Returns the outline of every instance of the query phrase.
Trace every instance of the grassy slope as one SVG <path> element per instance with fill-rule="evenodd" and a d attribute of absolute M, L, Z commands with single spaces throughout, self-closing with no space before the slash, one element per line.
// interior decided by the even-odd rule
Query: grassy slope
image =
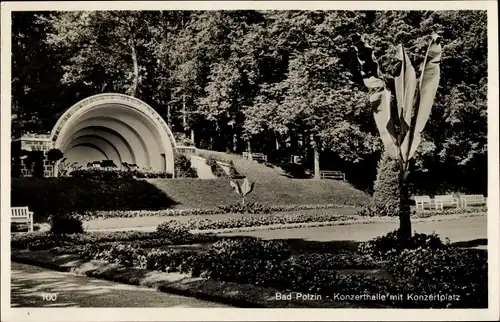
<path fill-rule="evenodd" d="M 212 154 L 224 160 L 232 160 L 237 170 L 252 182 L 256 182 L 254 191 L 246 199 L 251 202 L 265 203 L 278 205 L 289 204 L 357 204 L 366 202 L 369 196 L 344 182 L 332 180 L 292 179 L 285 177 L 283 169 L 276 167 L 272 167 L 242 159 L 240 156 L 219 152 L 200 150 L 203 155 Z M 179 205 L 175 207 L 213 207 L 218 205 L 238 202 L 239 198 L 230 186 L 228 179 L 149 179 L 148 181 L 163 191 Z"/>

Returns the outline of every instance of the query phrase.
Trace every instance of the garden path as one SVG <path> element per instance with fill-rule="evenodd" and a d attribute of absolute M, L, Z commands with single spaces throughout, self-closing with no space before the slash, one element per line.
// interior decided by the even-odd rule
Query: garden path
<path fill-rule="evenodd" d="M 207 164 L 205 164 L 206 159 L 193 155 L 194 156 L 191 156 L 191 166 L 197 170 L 198 177 L 202 179 L 212 179 L 216 178 L 211 169 Z"/>
<path fill-rule="evenodd" d="M 302 228 L 297 228 L 277 230 L 265 230 L 245 232 L 225 233 L 220 235 L 227 236 L 253 236 L 268 239 L 300 239 L 312 241 L 367 241 L 371 239 L 385 234 L 393 230 L 397 229 L 399 225 L 398 221 L 392 222 L 342 225 L 322 227 Z M 475 216 L 445 219 L 444 217 L 441 221 L 421 221 L 412 223 L 412 229 L 417 232 L 429 234 L 435 231 L 442 238 L 448 237 L 452 243 L 459 242 L 467 242 L 476 240 L 482 244 L 487 237 L 487 214 Z"/>
<path fill-rule="evenodd" d="M 171 308 L 227 308 L 231 306 L 213 302 L 199 300 L 194 298 L 164 293 L 152 289 L 122 284 L 69 273 L 64 273 L 12 262 L 11 267 L 11 307 L 142 307 Z M 56 301 L 47 301 L 42 299 L 42 293 L 57 293 Z"/>

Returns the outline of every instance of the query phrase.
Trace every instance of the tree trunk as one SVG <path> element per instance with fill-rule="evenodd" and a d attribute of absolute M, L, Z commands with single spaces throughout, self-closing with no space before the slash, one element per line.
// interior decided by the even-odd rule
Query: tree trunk
<path fill-rule="evenodd" d="M 167 104 L 167 123 L 169 127 L 172 127 L 172 115 L 171 108 L 170 104 Z"/>
<path fill-rule="evenodd" d="M 238 136 L 233 126 L 232 143 L 232 151 L 233 153 L 237 153 L 238 141 Z"/>
<path fill-rule="evenodd" d="M 404 166 L 400 165 L 400 196 L 399 213 L 400 225 L 399 232 L 401 240 L 403 243 L 411 238 L 412 233 L 411 232 L 410 206 L 408 200 L 409 195 L 408 191 L 408 187 L 406 177 L 407 177 L 404 173 L 403 167 Z"/>
<path fill-rule="evenodd" d="M 138 84 L 139 78 L 139 69 L 137 55 L 136 49 L 134 45 L 132 40 L 130 40 L 131 53 L 131 57 L 133 62 L 133 73 L 134 77 L 133 80 L 132 85 L 129 90 L 131 96 L 136 97 L 137 93 Z"/>
<path fill-rule="evenodd" d="M 253 160 L 252 155 L 251 140 L 251 138 L 248 138 L 247 143 L 247 147 L 248 157 L 251 162 Z"/>
<path fill-rule="evenodd" d="M 186 134 L 187 130 L 187 120 L 186 107 L 185 100 L 185 96 L 183 93 L 182 97 L 182 101 L 183 109 L 182 108 L 183 116 L 183 129 Z"/>
<path fill-rule="evenodd" d="M 316 137 L 313 137 L 313 142 L 312 140 L 313 145 L 314 157 L 314 179 L 316 180 L 320 180 L 321 177 L 320 172 L 320 158 L 319 145 L 318 141 Z"/>

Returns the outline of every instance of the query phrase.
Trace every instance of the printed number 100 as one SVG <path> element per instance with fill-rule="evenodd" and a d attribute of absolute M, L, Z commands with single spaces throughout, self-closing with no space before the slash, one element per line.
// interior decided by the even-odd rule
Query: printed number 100
<path fill-rule="evenodd" d="M 55 293 L 42 293 L 42 299 L 46 301 L 56 301 L 57 297 L 57 294 Z"/>

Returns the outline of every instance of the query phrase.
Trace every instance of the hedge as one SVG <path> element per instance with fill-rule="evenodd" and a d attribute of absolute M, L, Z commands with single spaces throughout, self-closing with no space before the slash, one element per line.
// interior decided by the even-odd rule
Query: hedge
<path fill-rule="evenodd" d="M 58 178 L 12 178 L 11 193 L 11 206 L 27 206 L 34 212 L 35 222 L 46 221 L 49 215 L 76 212 L 81 214 L 87 211 L 133 210 L 145 209 L 154 210 L 168 208 L 176 204 L 165 193 L 146 181 L 127 178 L 120 178 L 112 180 L 104 180 L 92 178 L 83 178 L 62 177 Z"/>

